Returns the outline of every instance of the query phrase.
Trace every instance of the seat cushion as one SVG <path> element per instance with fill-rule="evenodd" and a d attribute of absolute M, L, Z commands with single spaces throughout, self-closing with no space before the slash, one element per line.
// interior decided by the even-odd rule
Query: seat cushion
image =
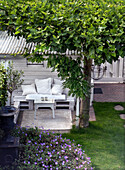
<path fill-rule="evenodd" d="M 62 81 L 59 79 L 54 78 L 54 84 L 63 85 L 61 84 L 65 81 Z"/>

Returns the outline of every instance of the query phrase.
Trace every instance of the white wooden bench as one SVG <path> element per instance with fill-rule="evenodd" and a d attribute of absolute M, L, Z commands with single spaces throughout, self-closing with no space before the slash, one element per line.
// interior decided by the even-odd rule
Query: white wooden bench
<path fill-rule="evenodd" d="M 33 110 L 34 108 L 34 100 L 37 98 L 43 97 L 47 97 L 51 99 L 54 99 L 55 101 L 55 106 L 56 110 L 58 108 L 67 108 L 71 110 L 74 110 L 75 102 L 75 98 L 70 96 L 68 98 L 65 94 L 59 95 L 49 95 L 35 94 L 31 95 L 33 94 L 30 95 L 30 94 L 26 96 L 23 96 L 19 95 L 21 96 L 15 95 L 14 98 L 14 105 L 19 105 L 17 106 L 21 109 L 19 110 L 26 110 L 24 109 Z"/>

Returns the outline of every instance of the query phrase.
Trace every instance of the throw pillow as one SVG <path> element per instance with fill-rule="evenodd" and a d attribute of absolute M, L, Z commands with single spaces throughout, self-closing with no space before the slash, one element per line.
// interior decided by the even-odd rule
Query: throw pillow
<path fill-rule="evenodd" d="M 63 89 L 62 85 L 54 84 L 52 88 L 52 94 L 62 94 L 63 90 Z"/>
<path fill-rule="evenodd" d="M 54 79 L 54 84 L 62 85 L 63 81 L 62 81 L 59 79 Z"/>
<path fill-rule="evenodd" d="M 30 84 L 32 85 L 21 85 L 23 92 L 22 96 L 23 95 L 24 96 L 30 94 L 36 94 L 37 93 L 35 88 L 35 84 Z"/>
<path fill-rule="evenodd" d="M 52 79 L 50 78 L 46 78 L 48 79 L 44 79 L 38 80 L 40 79 L 35 79 L 36 89 L 37 87 L 37 92 L 41 94 L 51 94 L 51 89 Z"/>

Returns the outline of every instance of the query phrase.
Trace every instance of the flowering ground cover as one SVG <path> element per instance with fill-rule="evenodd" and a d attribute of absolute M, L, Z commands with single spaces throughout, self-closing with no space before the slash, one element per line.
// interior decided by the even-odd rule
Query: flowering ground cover
<path fill-rule="evenodd" d="M 19 159 L 16 162 L 16 169 L 21 170 L 49 170 L 66 170 L 68 169 L 73 170 L 77 169 L 86 170 L 92 170 L 90 157 L 88 157 L 85 153 L 85 151 L 81 149 L 81 145 L 80 144 L 76 145 L 68 139 L 64 138 L 63 139 L 61 134 L 58 135 L 48 131 L 42 131 L 37 128 L 36 129 L 30 128 L 24 128 L 16 127 L 13 133 L 14 136 L 20 137 L 20 143 L 23 144 L 23 148 L 19 155 Z"/>
<path fill-rule="evenodd" d="M 107 103 L 109 102 L 100 103 L 102 102 L 94 102 L 94 108 L 96 117 L 96 121 L 94 122 L 90 122 L 90 126 L 88 128 L 80 129 L 78 130 L 74 128 L 71 132 L 72 133 L 64 134 L 63 133 L 63 137 L 65 137 L 71 140 L 73 140 L 74 139 L 77 144 L 81 144 L 88 156 L 90 156 L 93 164 L 92 166 L 95 167 L 95 170 L 125 170 L 125 130 L 124 126 L 125 122 L 124 120 L 120 119 L 120 114 L 125 114 L 125 109 L 121 111 L 116 111 L 113 106 L 119 105 L 123 106 L 125 108 L 125 104 L 125 103 L 117 102 Z"/>

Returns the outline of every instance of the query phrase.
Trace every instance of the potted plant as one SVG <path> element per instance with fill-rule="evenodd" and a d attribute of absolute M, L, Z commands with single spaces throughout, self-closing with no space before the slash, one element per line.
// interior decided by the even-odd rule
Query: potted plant
<path fill-rule="evenodd" d="M 12 99 L 12 95 L 13 91 L 19 87 L 23 82 L 24 80 L 20 78 L 23 76 L 23 71 L 14 70 L 13 63 L 14 62 L 9 62 L 9 66 L 5 69 L 3 64 L 0 64 L 0 129 L 4 131 L 5 137 L 6 139 L 8 135 L 9 137 L 9 133 L 11 129 L 12 130 L 14 126 L 14 115 L 17 113 L 18 109 L 10 105 L 13 103 L 11 103 Z M 7 96 L 7 90 L 10 94 L 10 102 L 9 104 L 10 106 L 6 106 Z"/>
<path fill-rule="evenodd" d="M 20 70 L 15 70 L 13 64 L 14 63 L 9 61 L 9 66 L 8 66 L 6 71 L 7 77 L 7 89 L 10 94 L 10 100 L 9 104 L 11 107 L 12 101 L 12 95 L 13 91 L 17 89 L 19 87 L 20 87 L 24 80 L 20 77 L 23 77 L 24 76 L 24 72 L 22 70 L 18 71 Z"/>
<path fill-rule="evenodd" d="M 6 71 L 3 64 L 0 64 L 0 110 L 2 106 L 5 106 L 7 99 L 7 78 Z M 4 131 L 1 126 L 2 126 L 2 120 L 0 117 L 0 142 L 1 140 L 2 139 L 4 135 Z"/>

